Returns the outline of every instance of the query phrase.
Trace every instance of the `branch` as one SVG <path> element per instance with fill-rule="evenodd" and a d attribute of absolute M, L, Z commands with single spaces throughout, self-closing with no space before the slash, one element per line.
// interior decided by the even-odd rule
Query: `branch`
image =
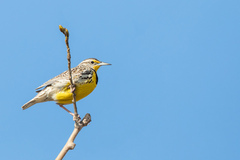
<path fill-rule="evenodd" d="M 73 131 L 67 142 L 55 160 L 62 160 L 63 158 L 69 150 L 73 150 L 75 148 L 76 144 L 74 142 L 75 139 L 78 134 L 83 127 L 88 125 L 90 123 L 91 119 L 91 118 L 90 114 L 87 113 L 84 118 L 79 122 L 81 123 L 75 123 L 75 126 Z"/>
<path fill-rule="evenodd" d="M 86 114 L 82 120 L 81 119 L 77 111 L 76 101 L 75 86 L 72 79 L 71 66 L 71 58 L 69 45 L 68 41 L 69 37 L 69 33 L 67 29 L 62 27 L 63 26 L 59 25 L 59 28 L 61 32 L 65 35 L 65 41 L 67 49 L 68 70 L 69 72 L 70 87 L 72 94 L 73 98 L 72 103 L 73 101 L 74 111 L 74 115 L 73 119 L 75 122 L 74 129 L 66 144 L 65 145 L 55 160 L 62 160 L 68 151 L 74 149 L 76 145 L 74 142 L 75 139 L 78 134 L 83 127 L 88 125 L 90 123 L 91 119 L 91 117 L 89 113 Z"/>
<path fill-rule="evenodd" d="M 77 120 L 80 121 L 80 117 L 77 116 L 79 116 L 77 110 L 76 101 L 75 86 L 73 83 L 71 69 L 71 57 L 69 45 L 68 41 L 69 37 L 69 33 L 67 29 L 62 27 L 63 26 L 59 25 L 59 28 L 61 32 L 65 35 L 65 41 L 67 49 L 67 53 L 68 67 L 69 75 L 70 85 L 71 93 L 72 91 L 73 100 L 72 100 L 74 108 L 74 120 L 77 121 Z"/>

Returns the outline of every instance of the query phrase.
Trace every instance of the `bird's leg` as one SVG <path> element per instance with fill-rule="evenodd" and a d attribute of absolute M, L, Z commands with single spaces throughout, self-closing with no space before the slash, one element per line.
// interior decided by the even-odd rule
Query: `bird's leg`
<path fill-rule="evenodd" d="M 80 115 L 78 114 L 76 115 L 70 111 L 61 104 L 57 104 L 71 115 L 73 116 L 73 120 L 76 121 L 77 120 L 81 120 Z"/>
<path fill-rule="evenodd" d="M 61 104 L 57 104 L 66 111 L 73 116 L 74 116 L 74 113 L 73 113 L 66 108 Z"/>

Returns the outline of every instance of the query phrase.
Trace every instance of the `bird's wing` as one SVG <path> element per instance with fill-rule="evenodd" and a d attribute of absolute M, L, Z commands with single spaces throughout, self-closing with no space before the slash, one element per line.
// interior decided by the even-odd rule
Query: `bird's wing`
<path fill-rule="evenodd" d="M 68 71 L 66 71 L 53 78 L 44 83 L 40 86 L 35 89 L 37 90 L 44 87 L 51 85 L 56 82 L 60 80 L 67 80 L 68 76 L 66 75 L 68 75 Z"/>
<path fill-rule="evenodd" d="M 74 84 L 77 80 L 78 83 L 84 82 L 89 78 L 92 76 L 92 72 L 93 72 L 91 68 L 85 67 L 87 68 L 83 67 L 79 68 L 75 67 L 76 68 L 72 68 L 72 77 Z M 42 85 L 36 88 L 36 90 L 40 89 L 40 88 L 48 86 L 53 84 L 54 82 L 56 85 L 56 82 L 61 82 L 58 84 L 67 85 L 65 84 L 69 83 L 69 74 L 68 70 L 55 77 L 42 84 Z"/>

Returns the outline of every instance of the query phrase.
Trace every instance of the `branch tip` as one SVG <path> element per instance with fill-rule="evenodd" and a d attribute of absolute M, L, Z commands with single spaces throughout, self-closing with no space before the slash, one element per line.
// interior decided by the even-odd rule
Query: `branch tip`
<path fill-rule="evenodd" d="M 60 25 L 59 24 L 59 28 L 62 33 L 67 37 L 69 37 L 69 33 L 68 30 Z"/>

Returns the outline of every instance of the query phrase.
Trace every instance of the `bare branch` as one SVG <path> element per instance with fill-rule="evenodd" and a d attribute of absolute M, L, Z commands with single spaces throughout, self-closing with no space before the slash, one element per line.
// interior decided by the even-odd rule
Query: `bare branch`
<path fill-rule="evenodd" d="M 73 119 L 76 121 L 80 121 L 80 118 L 77 111 L 76 101 L 75 86 L 73 83 L 71 69 L 71 57 L 69 45 L 68 38 L 69 40 L 69 33 L 67 29 L 62 27 L 63 26 L 59 25 L 59 28 L 61 32 L 65 35 L 65 41 L 67 49 L 67 54 L 68 66 L 69 76 L 70 84 L 70 88 L 72 92 L 73 100 L 72 100 L 74 108 L 74 115 Z"/>
<path fill-rule="evenodd" d="M 74 149 L 76 145 L 74 142 L 75 139 L 78 134 L 83 127 L 88 125 L 90 123 L 91 119 L 91 117 L 89 113 L 86 114 L 82 120 L 81 119 L 77 111 L 76 101 L 75 86 L 72 79 L 71 66 L 71 58 L 69 45 L 68 41 L 69 37 L 69 33 L 67 29 L 62 27 L 63 26 L 59 25 L 59 28 L 61 32 L 65 35 L 65 41 L 67 49 L 68 70 L 69 72 L 70 87 L 73 97 L 73 98 L 74 114 L 73 119 L 75 122 L 74 129 L 72 133 L 67 142 L 57 157 L 56 160 L 62 160 L 68 151 Z M 63 106 L 59 105 L 62 107 L 64 107 Z M 67 109 L 65 108 L 64 106 L 65 109 L 66 111 Z M 68 112 L 70 112 L 69 109 Z"/>
<path fill-rule="evenodd" d="M 75 126 L 73 131 L 67 142 L 55 160 L 62 160 L 63 158 L 69 150 L 73 150 L 75 148 L 76 144 L 74 142 L 75 139 L 78 134 L 83 127 L 88 125 L 90 123 L 91 119 L 91 118 L 90 114 L 86 114 L 84 118 L 79 122 L 81 123 L 75 123 Z"/>

